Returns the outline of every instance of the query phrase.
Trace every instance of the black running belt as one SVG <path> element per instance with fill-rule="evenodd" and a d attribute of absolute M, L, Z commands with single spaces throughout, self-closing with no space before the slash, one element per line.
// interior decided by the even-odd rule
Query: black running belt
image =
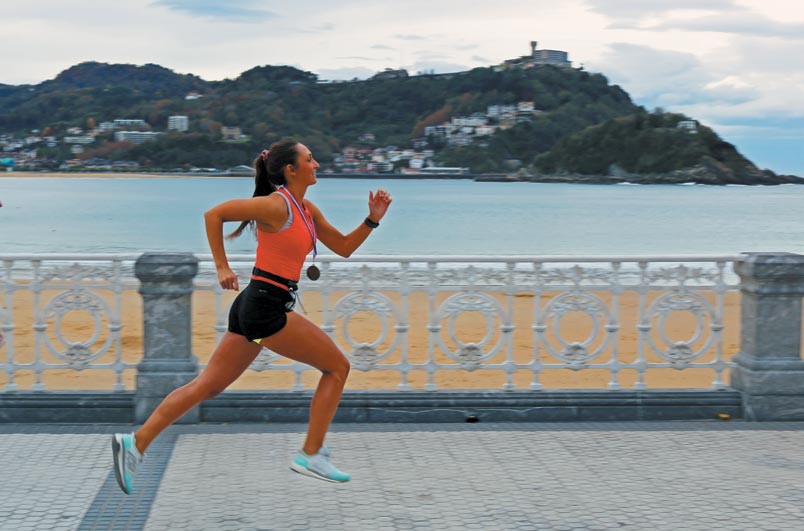
<path fill-rule="evenodd" d="M 253 275 L 265 278 L 281 284 L 285 286 L 290 290 L 294 292 L 298 290 L 298 285 L 297 281 L 290 280 L 285 278 L 263 270 L 256 267 L 254 267 L 252 271 Z"/>

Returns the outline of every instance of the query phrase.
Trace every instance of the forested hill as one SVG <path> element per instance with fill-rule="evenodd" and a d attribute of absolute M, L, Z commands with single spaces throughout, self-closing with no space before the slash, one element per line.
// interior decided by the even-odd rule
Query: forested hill
<path fill-rule="evenodd" d="M 414 139 L 426 139 L 438 164 L 470 167 L 473 172 L 505 172 L 518 167 L 525 171 L 596 172 L 613 165 L 641 172 L 641 167 L 618 157 L 574 166 L 575 148 L 588 149 L 587 136 L 591 126 L 607 127 L 628 116 L 642 116 L 645 112 L 618 86 L 609 84 L 605 76 L 580 70 L 548 67 L 499 71 L 488 67 L 450 75 L 422 75 L 400 78 L 330 83 L 321 81 L 314 74 L 286 66 L 261 66 L 248 70 L 235 79 L 212 82 L 191 74 L 179 74 L 155 64 L 140 66 L 89 62 L 79 64 L 40 84 L 19 86 L 0 85 L 0 133 L 22 137 L 34 130 L 60 138 L 69 128 L 89 129 L 116 119 L 144 119 L 153 131 L 166 132 L 169 115 L 189 116 L 189 132 L 162 134 L 157 141 L 138 145 L 115 141 L 112 133 L 99 134 L 80 156 L 135 160 L 145 167 L 206 166 L 225 167 L 249 163 L 260 150 L 281 138 L 293 137 L 306 143 L 326 167 L 347 146 L 371 148 L 394 146 L 400 149 L 414 147 Z M 462 147 L 449 146 L 444 138 L 432 134 L 432 128 L 456 118 L 485 115 L 490 106 L 514 105 L 532 101 L 534 109 L 505 124 L 491 117 L 494 133 L 470 138 L 470 144 Z M 684 153 L 675 160 L 663 144 L 659 154 L 651 142 L 640 143 L 646 158 L 663 155 L 662 170 L 680 170 L 692 160 Z M 40 149 L 38 155 L 55 159 L 71 158 L 66 145 Z M 239 127 L 244 136 L 236 142 L 221 139 L 221 126 Z M 612 134 L 633 135 L 633 130 L 615 130 Z"/>
<path fill-rule="evenodd" d="M 767 170 L 759 170 L 754 164 L 737 152 L 733 145 L 722 140 L 712 129 L 692 121 L 685 115 L 653 112 L 631 115 L 612 119 L 561 139 L 551 151 L 537 157 L 534 164 L 536 172 L 554 176 L 564 176 L 571 181 L 575 175 L 589 175 L 606 176 L 622 182 L 665 183 L 680 183 L 693 181 L 704 184 L 755 184 L 804 183 L 800 177 L 779 175 Z"/>

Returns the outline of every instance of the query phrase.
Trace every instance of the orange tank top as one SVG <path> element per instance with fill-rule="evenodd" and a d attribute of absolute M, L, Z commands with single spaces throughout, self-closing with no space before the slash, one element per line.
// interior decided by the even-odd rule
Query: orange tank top
<path fill-rule="evenodd" d="M 288 221 L 279 231 L 273 233 L 257 229 L 257 236 L 258 242 L 255 266 L 260 269 L 281 277 L 298 282 L 306 256 L 313 250 L 314 242 L 310 231 L 301 217 L 292 197 L 287 189 L 281 188 L 275 192 L 281 194 L 288 207 L 289 216 Z M 307 224 L 313 229 L 313 218 L 308 208 L 302 203 L 304 214 Z M 265 281 L 286 289 L 287 287 L 277 282 L 253 274 L 252 279 Z"/>

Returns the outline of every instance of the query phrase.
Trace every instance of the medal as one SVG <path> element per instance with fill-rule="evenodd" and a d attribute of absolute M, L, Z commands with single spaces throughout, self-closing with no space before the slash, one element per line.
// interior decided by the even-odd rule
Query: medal
<path fill-rule="evenodd" d="M 288 191 L 288 195 L 296 207 L 311 237 L 313 245 L 313 261 L 317 254 L 317 237 L 314 223 L 310 219 L 310 224 L 301 207 L 292 194 Z M 309 266 L 306 272 L 308 278 L 313 281 L 317 280 L 320 276 L 320 270 L 315 264 Z M 285 188 L 284 186 L 279 188 Z"/>

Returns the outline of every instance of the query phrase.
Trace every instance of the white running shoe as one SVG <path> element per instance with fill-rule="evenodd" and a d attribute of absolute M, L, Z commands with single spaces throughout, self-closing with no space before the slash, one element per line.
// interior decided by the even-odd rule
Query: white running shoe
<path fill-rule="evenodd" d="M 310 477 L 327 481 L 340 483 L 349 481 L 352 477 L 348 474 L 339 470 L 331 463 L 328 450 L 322 447 L 317 454 L 311 456 L 300 450 L 295 457 L 290 466 L 291 470 Z"/>
<path fill-rule="evenodd" d="M 115 476 L 120 487 L 126 495 L 133 493 L 133 477 L 144 457 L 136 447 L 134 433 L 125 434 L 119 433 L 113 435 L 112 444 Z"/>

